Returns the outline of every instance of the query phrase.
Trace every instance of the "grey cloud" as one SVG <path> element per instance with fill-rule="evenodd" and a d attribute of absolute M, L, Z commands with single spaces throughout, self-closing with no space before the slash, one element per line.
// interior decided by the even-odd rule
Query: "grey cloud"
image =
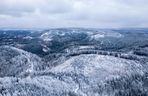
<path fill-rule="evenodd" d="M 24 2 L 20 2 L 20 0 L 19 1 L 17 0 L 12 1 L 14 0 L 0 0 L 0 14 L 7 15 L 12 15 L 17 16 L 22 14 L 26 12 L 33 12 L 34 10 L 34 9 L 30 4 L 29 6 L 29 2 L 25 2 L 24 4 Z"/>
<path fill-rule="evenodd" d="M 6 15 L 10 15 L 14 16 L 23 15 L 25 13 L 29 13 L 33 12 L 32 13 L 36 11 L 37 10 L 44 13 L 62 13 L 67 12 L 71 10 L 72 6 L 71 2 L 68 0 L 0 0 L 0 14 Z"/>
<path fill-rule="evenodd" d="M 3 19 L 1 16 L 4 15 L 12 16 L 12 17 L 7 18 L 9 17 L 6 16 L 4 20 L 8 22 L 0 22 L 0 28 L 1 26 L 10 25 L 18 25 L 24 27 L 25 27 L 25 25 L 29 24 L 33 26 L 53 26 L 60 27 L 62 26 L 67 27 L 71 26 L 78 27 L 90 27 L 116 27 L 120 26 L 123 27 L 127 27 L 148 26 L 148 19 L 147 17 L 148 13 L 148 8 L 147 3 L 148 5 L 148 0 L 0 0 L 0 16 L 0 20 Z M 24 23 L 20 25 L 19 22 L 24 22 Z M 16 16 L 21 16 L 19 17 L 14 17 Z"/>
<path fill-rule="evenodd" d="M 70 12 L 72 10 L 72 6 L 73 6 L 72 2 L 69 1 L 71 0 L 44 0 L 46 1 L 42 4 L 44 5 L 39 6 L 41 12 L 42 11 L 49 13 L 63 13 Z"/>

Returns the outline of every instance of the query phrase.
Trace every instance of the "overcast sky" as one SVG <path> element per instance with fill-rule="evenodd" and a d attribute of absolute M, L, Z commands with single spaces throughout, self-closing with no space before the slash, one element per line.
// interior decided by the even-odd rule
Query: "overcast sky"
<path fill-rule="evenodd" d="M 0 28 L 41 28 L 62 27 L 86 27 L 105 28 L 109 28 L 130 27 L 148 27 L 148 0 L 0 0 Z"/>

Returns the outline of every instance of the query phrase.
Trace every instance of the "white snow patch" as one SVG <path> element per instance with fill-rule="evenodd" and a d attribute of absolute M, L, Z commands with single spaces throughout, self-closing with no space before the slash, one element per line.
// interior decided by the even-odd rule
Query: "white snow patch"
<path fill-rule="evenodd" d="M 47 32 L 43 34 L 39 37 L 44 41 L 52 41 L 52 34 L 49 32 Z"/>
<path fill-rule="evenodd" d="M 25 39 L 29 39 L 30 40 L 34 38 L 30 36 L 26 36 L 26 37 L 23 38 Z"/>

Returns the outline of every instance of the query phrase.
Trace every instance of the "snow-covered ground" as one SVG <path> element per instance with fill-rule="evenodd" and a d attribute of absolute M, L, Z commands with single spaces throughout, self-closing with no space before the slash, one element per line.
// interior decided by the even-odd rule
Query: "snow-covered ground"
<path fill-rule="evenodd" d="M 8 76 L 19 76 L 31 73 L 35 70 L 39 70 L 40 68 L 41 66 L 42 68 L 43 63 L 40 57 L 37 56 L 28 52 L 26 52 L 20 49 L 14 47 L 6 46 L 1 46 L 0 49 L 0 62 L 1 60 L 0 64 L 1 68 L 0 66 L 0 75 L 1 77 Z"/>
<path fill-rule="evenodd" d="M 90 54 L 88 55 L 81 55 L 69 58 L 64 63 L 52 68 L 51 70 L 42 71 L 40 75 L 40 73 L 34 73 L 38 71 L 36 71 L 32 74 L 24 78 L 8 77 L 0 78 L 1 86 L 3 88 L 2 95 L 4 94 L 7 96 L 21 96 L 33 96 L 74 96 L 93 96 L 113 96 L 121 90 L 116 90 L 116 91 L 112 89 L 111 85 L 105 85 L 110 81 L 122 78 L 122 77 L 129 78 L 135 75 L 143 76 L 148 68 L 143 67 L 138 61 L 128 60 L 111 56 L 107 56 L 94 54 Z M 112 85 L 115 86 L 117 85 Z"/>
<path fill-rule="evenodd" d="M 10 32 L 6 30 L 0 34 L 0 96 L 148 96 L 148 44 L 148 33 L 130 33 L 125 30 L 119 30 L 124 32 L 118 32 L 118 30 L 106 30 L 94 29 L 72 28 L 64 28 L 58 29 L 56 29 L 27 31 L 12 31 Z"/>

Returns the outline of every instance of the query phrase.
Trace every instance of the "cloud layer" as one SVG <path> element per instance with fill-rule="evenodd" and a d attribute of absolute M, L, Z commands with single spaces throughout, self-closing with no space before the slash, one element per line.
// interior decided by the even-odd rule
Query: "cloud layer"
<path fill-rule="evenodd" d="M 118 28 L 119 27 L 148 27 L 148 8 L 147 3 L 148 5 L 148 0 L 0 0 L 0 26 L 1 28 L 5 27 L 9 28 L 35 28 L 66 27 L 89 27 L 106 28 L 110 28 L 114 27 Z"/>

